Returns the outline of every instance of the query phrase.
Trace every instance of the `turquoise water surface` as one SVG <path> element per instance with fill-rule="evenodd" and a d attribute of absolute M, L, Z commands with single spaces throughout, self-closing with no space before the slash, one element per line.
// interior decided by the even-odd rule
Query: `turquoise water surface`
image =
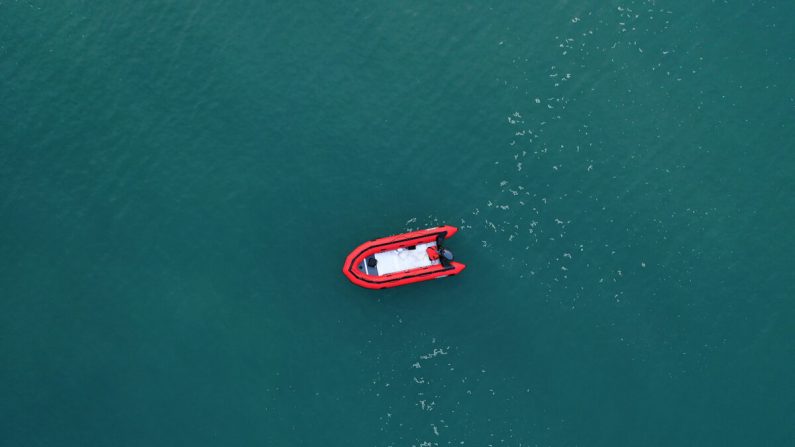
<path fill-rule="evenodd" d="M 0 440 L 2 446 L 282 446 L 795 446 L 795 293 L 793 268 L 795 205 L 795 3 L 784 1 L 648 1 L 424 2 L 146 1 L 105 4 L 73 0 L 0 1 Z M 448 244 L 468 269 L 452 278 L 382 291 L 355 288 L 341 273 L 343 258 L 357 245 L 368 239 L 447 223 L 461 228 Z"/>

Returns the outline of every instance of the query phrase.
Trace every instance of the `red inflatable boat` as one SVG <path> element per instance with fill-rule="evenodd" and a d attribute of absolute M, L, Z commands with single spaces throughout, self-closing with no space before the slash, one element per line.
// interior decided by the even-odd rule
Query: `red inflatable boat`
<path fill-rule="evenodd" d="M 348 255 L 343 268 L 343 272 L 351 282 L 362 287 L 374 289 L 388 288 L 457 274 L 464 269 L 466 265 L 453 261 L 453 253 L 443 247 L 444 241 L 459 230 L 452 226 L 442 226 L 373 240 L 360 245 Z"/>

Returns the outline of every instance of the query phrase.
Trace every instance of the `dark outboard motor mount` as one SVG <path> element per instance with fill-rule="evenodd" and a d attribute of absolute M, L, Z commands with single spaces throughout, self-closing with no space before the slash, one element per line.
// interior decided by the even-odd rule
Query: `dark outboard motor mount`
<path fill-rule="evenodd" d="M 440 248 L 439 252 L 440 258 L 439 256 L 440 261 L 443 266 L 449 266 L 450 264 L 454 259 L 453 253 L 449 250 L 444 248 Z"/>

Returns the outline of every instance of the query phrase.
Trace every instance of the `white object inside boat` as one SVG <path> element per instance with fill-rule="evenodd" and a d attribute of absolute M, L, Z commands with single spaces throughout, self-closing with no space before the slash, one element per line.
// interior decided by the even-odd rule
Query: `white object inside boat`
<path fill-rule="evenodd" d="M 415 249 L 411 250 L 404 248 L 397 249 L 375 254 L 374 257 L 378 261 L 377 266 L 378 276 L 397 272 L 435 265 L 440 263 L 439 259 L 431 261 L 426 251 L 427 247 L 436 247 L 436 241 L 428 243 L 415 245 Z"/>

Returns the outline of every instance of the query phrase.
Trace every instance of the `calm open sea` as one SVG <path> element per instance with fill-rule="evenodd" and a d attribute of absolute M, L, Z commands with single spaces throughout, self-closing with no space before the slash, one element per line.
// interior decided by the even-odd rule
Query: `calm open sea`
<path fill-rule="evenodd" d="M 795 446 L 795 235 L 795 3 L 791 1 L 582 0 L 510 2 L 349 1 L 345 2 L 175 0 L 122 2 L 0 0 L 0 444 L 7 446 Z M 448 244 L 468 269 L 457 277 L 378 292 L 354 287 L 340 273 L 347 252 L 365 240 L 445 223 L 462 229 Z"/>

